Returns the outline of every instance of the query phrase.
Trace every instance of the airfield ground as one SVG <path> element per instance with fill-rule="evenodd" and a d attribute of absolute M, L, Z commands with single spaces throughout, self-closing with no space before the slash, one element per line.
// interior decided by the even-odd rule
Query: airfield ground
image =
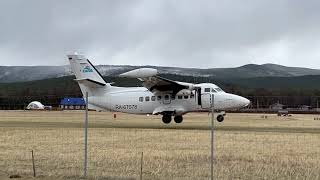
<path fill-rule="evenodd" d="M 94 179 L 139 179 L 141 152 L 143 152 L 143 179 L 208 179 L 210 175 L 210 130 L 210 121 L 207 113 L 191 113 L 186 115 L 183 124 L 172 123 L 168 125 L 162 124 L 160 116 L 133 115 L 117 113 L 117 118 L 113 119 L 113 114 L 109 112 L 89 112 L 89 178 Z M 249 114 L 227 114 L 225 121 L 221 123 L 215 122 L 215 158 L 214 173 L 216 179 L 320 179 L 320 120 L 313 120 L 318 115 L 292 115 L 292 117 L 279 117 L 275 115 Z M 83 171 L 83 128 L 84 111 L 0 111 L 0 179 L 9 179 L 8 176 L 16 174 L 21 175 L 23 179 L 32 179 L 32 166 L 30 150 L 34 149 L 37 175 L 37 179 L 79 179 Z"/>

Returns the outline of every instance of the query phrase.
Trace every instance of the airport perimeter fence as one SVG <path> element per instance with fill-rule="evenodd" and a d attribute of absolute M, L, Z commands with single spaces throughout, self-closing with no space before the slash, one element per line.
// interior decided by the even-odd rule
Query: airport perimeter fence
<path fill-rule="evenodd" d="M 206 113 L 194 113 L 186 115 L 183 124 L 162 124 L 160 116 L 134 115 L 110 112 L 101 112 L 89 111 L 88 146 L 88 177 L 94 179 L 115 178 L 144 179 L 208 179 L 210 175 L 210 115 Z M 320 136 L 319 132 L 320 120 L 315 120 L 316 115 L 295 115 L 291 117 L 278 117 L 274 115 L 244 114 L 227 114 L 226 119 L 223 123 L 215 123 L 214 144 L 214 178 L 219 179 L 319 179 L 320 165 Z M 46 111 L 2 110 L 0 114 L 0 177 L 14 175 L 25 177 L 33 176 L 31 149 L 34 153 L 36 175 L 42 177 L 78 179 L 83 175 L 84 139 L 83 123 L 85 114 L 83 110 Z"/>
<path fill-rule="evenodd" d="M 260 110 L 269 109 L 282 109 L 303 110 L 312 110 L 319 109 L 320 101 L 320 96 L 246 96 L 251 102 L 247 109 L 262 109 Z M 60 108 L 62 107 L 61 100 L 65 98 L 82 98 L 82 94 L 66 94 L 62 96 L 50 95 L 26 96 L 0 96 L 0 110 L 21 110 L 26 109 L 29 103 L 33 101 L 37 101 L 41 102 L 44 106 L 51 106 L 55 110 L 60 110 L 64 108 Z M 78 105 L 71 105 L 65 108 L 75 109 L 79 109 L 79 107 L 75 107 Z"/>

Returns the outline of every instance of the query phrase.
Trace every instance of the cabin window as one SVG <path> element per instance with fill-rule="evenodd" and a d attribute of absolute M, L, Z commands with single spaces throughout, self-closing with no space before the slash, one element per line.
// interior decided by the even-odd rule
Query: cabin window
<path fill-rule="evenodd" d="M 205 87 L 204 92 L 210 92 L 211 90 L 211 88 L 206 88 Z"/>
<path fill-rule="evenodd" d="M 150 99 L 150 97 L 148 95 L 146 98 L 145 96 L 145 101 L 149 101 Z"/>
<path fill-rule="evenodd" d="M 194 94 L 191 94 L 190 97 L 191 99 L 194 98 Z"/>
<path fill-rule="evenodd" d="M 139 97 L 139 101 L 142 102 L 143 102 L 143 97 Z"/>
<path fill-rule="evenodd" d="M 169 95 L 165 95 L 164 98 L 165 100 L 169 100 Z"/>
<path fill-rule="evenodd" d="M 161 96 L 157 96 L 157 100 L 160 101 L 161 100 Z"/>
<path fill-rule="evenodd" d="M 184 99 L 188 99 L 189 96 L 184 96 Z"/>
<path fill-rule="evenodd" d="M 171 96 L 171 100 L 175 100 L 175 96 Z"/>
<path fill-rule="evenodd" d="M 151 98 L 151 101 L 155 101 L 156 99 L 155 95 L 154 97 L 153 95 Z"/>
<path fill-rule="evenodd" d="M 182 96 L 178 96 L 178 99 L 182 99 Z"/>

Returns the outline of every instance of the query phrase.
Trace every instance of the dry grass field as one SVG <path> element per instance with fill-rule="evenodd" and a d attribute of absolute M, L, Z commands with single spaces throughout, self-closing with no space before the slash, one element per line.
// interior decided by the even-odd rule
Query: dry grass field
<path fill-rule="evenodd" d="M 118 113 L 115 120 L 111 112 L 89 112 L 89 179 L 139 179 L 141 151 L 143 155 L 143 179 L 208 179 L 210 175 L 210 130 L 210 121 L 207 113 L 193 113 L 186 115 L 183 124 L 172 123 L 168 125 L 161 124 L 160 116 L 133 115 Z M 320 179 L 320 121 L 314 120 L 315 115 L 294 115 L 290 117 L 278 117 L 274 115 L 267 115 L 266 119 L 260 114 L 227 114 L 225 121 L 221 123 L 215 122 L 215 157 L 214 174 L 216 179 Z M 83 127 L 84 111 L 0 111 L 0 179 L 9 179 L 9 175 L 18 174 L 24 179 L 80 179 L 83 167 Z M 31 152 L 32 148 L 35 153 L 35 158 L 37 178 L 32 178 L 32 171 Z"/>

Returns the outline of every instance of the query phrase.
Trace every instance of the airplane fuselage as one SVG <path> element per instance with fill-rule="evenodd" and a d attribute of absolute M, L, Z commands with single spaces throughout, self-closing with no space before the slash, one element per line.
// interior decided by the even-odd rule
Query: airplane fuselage
<path fill-rule="evenodd" d="M 151 92 L 146 88 L 142 87 L 133 87 L 129 88 L 117 87 L 112 87 L 107 91 L 99 96 L 93 96 L 89 97 L 89 109 L 91 105 L 94 109 L 108 110 L 136 114 L 158 114 L 164 111 L 170 111 L 175 110 L 175 113 L 180 115 L 184 114 L 188 112 L 207 111 L 211 111 L 211 105 L 212 95 L 213 93 L 214 105 L 215 110 L 224 110 L 241 108 L 246 106 L 249 102 L 245 99 L 239 96 L 223 92 L 201 92 L 201 94 L 197 94 L 194 90 L 192 94 L 186 95 L 180 95 L 172 96 L 168 93 L 155 94 Z M 204 88 L 211 84 L 205 84 Z"/>

